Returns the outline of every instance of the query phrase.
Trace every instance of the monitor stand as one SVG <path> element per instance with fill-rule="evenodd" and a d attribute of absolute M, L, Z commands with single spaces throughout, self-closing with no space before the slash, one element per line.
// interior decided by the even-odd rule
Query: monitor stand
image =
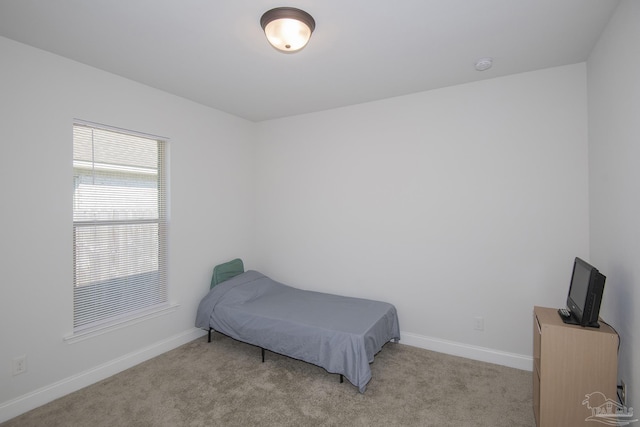
<path fill-rule="evenodd" d="M 576 325 L 582 326 L 578 323 L 578 322 L 574 317 L 573 315 L 569 317 L 562 316 L 559 312 L 559 316 L 565 324 Z M 596 328 L 600 328 L 600 324 L 597 322 L 593 322 L 588 324 L 584 325 L 584 327 Z"/>

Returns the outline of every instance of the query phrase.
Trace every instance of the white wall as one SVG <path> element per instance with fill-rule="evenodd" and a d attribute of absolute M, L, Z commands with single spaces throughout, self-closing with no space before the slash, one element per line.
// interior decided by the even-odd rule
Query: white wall
<path fill-rule="evenodd" d="M 418 346 L 531 369 L 533 305 L 560 307 L 565 302 L 574 256 L 589 256 L 588 221 L 586 68 L 584 63 L 457 86 L 349 107 L 260 123 L 257 153 L 257 267 L 277 279 L 311 289 L 388 301 L 397 306 L 404 341 Z M 484 317 L 485 332 L 474 331 L 474 317 Z"/>
<path fill-rule="evenodd" d="M 638 164 L 640 157 L 640 49 L 640 2 L 631 0 L 621 2 L 588 61 L 589 132 L 590 174 L 591 252 L 593 263 L 607 276 L 601 316 L 617 329 L 621 336 L 621 345 L 619 361 L 619 377 L 627 382 L 629 390 L 627 406 L 636 407 L 640 402 L 640 368 L 636 365 L 640 357 L 640 317 L 638 309 L 640 302 L 640 227 L 637 222 L 640 217 L 640 168 Z"/>
<path fill-rule="evenodd" d="M 0 192 L 2 196 L 0 252 L 0 422 L 45 401 L 199 336 L 200 332 L 193 327 L 197 302 L 207 292 L 212 267 L 217 263 L 239 255 L 251 261 L 253 210 L 253 175 L 250 161 L 253 157 L 254 126 L 249 122 L 0 37 L 0 145 Z M 180 305 L 175 312 L 74 344 L 62 341 L 72 330 L 72 122 L 74 117 L 170 138 L 170 300 Z M 28 373 L 11 376 L 12 359 L 21 355 L 28 356 Z"/>

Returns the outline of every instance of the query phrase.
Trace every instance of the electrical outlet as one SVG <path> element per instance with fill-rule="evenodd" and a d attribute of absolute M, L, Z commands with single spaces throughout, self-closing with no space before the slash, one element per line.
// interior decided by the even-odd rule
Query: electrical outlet
<path fill-rule="evenodd" d="M 620 396 L 621 404 L 624 406 L 626 406 L 626 401 L 627 391 L 625 382 L 622 380 L 620 381 L 621 385 L 621 391 Z"/>
<path fill-rule="evenodd" d="M 475 317 L 474 320 L 474 329 L 479 331 L 483 331 L 484 329 L 484 318 L 482 317 Z"/>
<path fill-rule="evenodd" d="M 14 358 L 13 361 L 13 370 L 12 372 L 14 376 L 17 375 L 27 372 L 27 357 L 28 356 L 24 355 L 23 356 L 19 356 Z"/>

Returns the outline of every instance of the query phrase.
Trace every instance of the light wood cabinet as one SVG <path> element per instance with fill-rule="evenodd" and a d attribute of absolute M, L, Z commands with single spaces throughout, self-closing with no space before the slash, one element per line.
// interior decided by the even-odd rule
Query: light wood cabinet
<path fill-rule="evenodd" d="M 583 404 L 591 393 L 600 392 L 609 399 L 617 401 L 616 387 L 617 381 L 617 361 L 619 337 L 611 327 L 602 322 L 600 328 L 586 328 L 579 326 L 565 324 L 557 313 L 557 309 L 538 307 L 534 307 L 533 336 L 534 353 L 533 358 L 533 406 L 537 427 L 568 427 L 589 425 L 593 427 L 593 423 L 585 420 L 593 414 L 589 404 Z"/>

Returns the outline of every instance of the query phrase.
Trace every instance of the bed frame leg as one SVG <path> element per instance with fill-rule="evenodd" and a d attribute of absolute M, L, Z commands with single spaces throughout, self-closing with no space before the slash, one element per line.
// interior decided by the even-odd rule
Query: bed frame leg
<path fill-rule="evenodd" d="M 343 383 L 343 374 L 340 374 L 340 383 Z"/>
<path fill-rule="evenodd" d="M 208 341 L 210 344 L 211 340 L 212 332 L 212 328 L 210 326 L 208 333 Z"/>
<path fill-rule="evenodd" d="M 265 361 L 265 349 L 263 348 L 261 348 L 262 362 L 263 364 Z"/>

